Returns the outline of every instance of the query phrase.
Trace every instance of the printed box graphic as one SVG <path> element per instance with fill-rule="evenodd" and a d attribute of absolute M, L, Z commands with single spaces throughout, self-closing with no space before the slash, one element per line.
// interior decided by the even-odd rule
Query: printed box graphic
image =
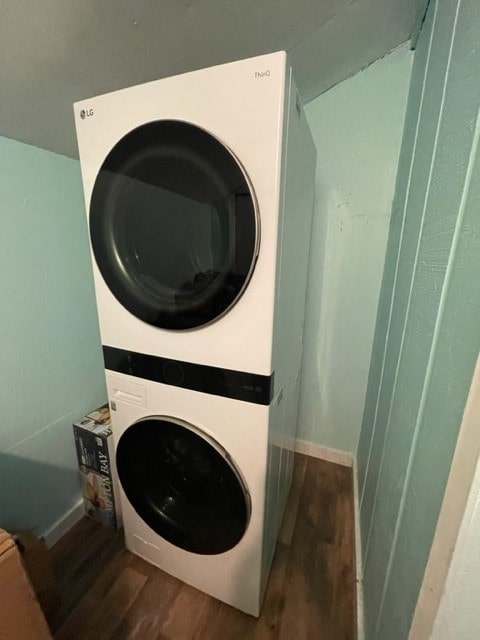
<path fill-rule="evenodd" d="M 85 511 L 87 515 L 106 525 L 118 529 L 122 523 L 118 486 L 118 481 L 113 463 L 114 459 L 114 448 L 110 416 L 109 405 L 105 404 L 73 424 L 77 456 L 81 477 Z"/>

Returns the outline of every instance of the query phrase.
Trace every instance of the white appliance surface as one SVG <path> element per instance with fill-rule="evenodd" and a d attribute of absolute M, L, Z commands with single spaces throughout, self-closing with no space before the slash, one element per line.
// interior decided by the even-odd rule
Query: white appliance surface
<path fill-rule="evenodd" d="M 209 132 L 226 146 L 244 169 L 253 190 L 259 213 L 260 237 L 259 254 L 252 277 L 243 294 L 233 307 L 221 318 L 206 326 L 180 331 L 161 329 L 140 320 L 121 305 L 108 288 L 92 256 L 97 301 L 102 341 L 104 345 L 167 358 L 268 375 L 272 373 L 272 350 L 274 309 L 278 283 L 276 279 L 278 241 L 282 208 L 282 173 L 285 169 L 283 142 L 286 131 L 290 72 L 284 51 L 255 58 L 218 66 L 137 86 L 76 103 L 74 107 L 87 213 L 96 177 L 105 159 L 116 143 L 132 130 L 146 123 L 158 120 L 177 120 L 193 124 Z"/>
<path fill-rule="evenodd" d="M 251 506 L 249 523 L 241 540 L 226 552 L 204 555 L 186 551 L 162 538 L 138 515 L 121 488 L 122 507 L 127 547 L 133 552 L 197 588 L 252 615 L 258 616 L 292 475 L 303 334 L 303 320 L 313 199 L 316 152 L 284 51 L 153 82 L 76 103 L 74 107 L 87 212 L 100 169 L 114 147 L 135 129 L 157 121 L 185 122 L 210 133 L 227 148 L 242 169 L 255 202 L 259 232 L 258 255 L 252 275 L 237 302 L 215 321 L 195 328 L 180 330 L 159 328 L 136 317 L 117 300 L 106 283 L 91 251 L 102 343 L 115 352 L 106 371 L 115 445 L 132 424 L 150 417 L 166 417 L 188 424 L 215 441 L 230 457 L 247 490 Z M 243 377 L 251 373 L 261 377 L 255 384 Z M 266 388 L 270 397 L 254 396 Z"/>
<path fill-rule="evenodd" d="M 216 555 L 202 555 L 183 550 L 168 542 L 152 530 L 136 512 L 121 488 L 120 492 L 127 548 L 160 568 L 199 589 L 254 616 L 259 614 L 266 578 L 272 555 L 262 562 L 264 539 L 265 497 L 268 482 L 267 473 L 267 461 L 269 446 L 269 407 L 213 396 L 114 373 L 107 372 L 107 384 L 110 403 L 114 402 L 115 410 L 111 410 L 113 435 L 116 445 L 124 432 L 137 421 L 150 416 L 162 416 L 180 420 L 192 425 L 213 439 L 228 453 L 244 481 L 250 497 L 251 513 L 247 529 L 242 539 L 233 549 Z M 271 505 L 279 503 L 272 494 Z M 276 479 L 279 474 L 278 468 L 271 476 Z M 276 485 L 270 490 L 277 491 Z"/>

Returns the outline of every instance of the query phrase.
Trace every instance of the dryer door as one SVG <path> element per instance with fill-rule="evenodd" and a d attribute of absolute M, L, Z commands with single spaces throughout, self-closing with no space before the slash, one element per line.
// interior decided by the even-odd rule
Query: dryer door
<path fill-rule="evenodd" d="M 143 419 L 135 423 L 124 432 L 118 443 L 116 457 L 118 475 L 123 489 L 133 508 L 152 530 L 172 544 L 190 552 L 201 554 L 218 554 L 229 550 L 237 544 L 245 533 L 250 517 L 250 498 L 244 482 L 230 457 L 220 445 L 190 424 L 168 417 L 154 417 Z"/>
<path fill-rule="evenodd" d="M 259 245 L 259 219 L 253 191 L 245 172 L 233 154 L 218 140 L 204 130 L 186 122 L 163 120 L 145 124 L 127 134 L 108 154 L 95 181 L 90 204 L 90 236 L 96 262 L 108 287 L 123 306 L 139 318 L 150 324 L 172 330 L 190 329 L 211 323 L 227 312 L 242 294 L 253 272 Z"/>

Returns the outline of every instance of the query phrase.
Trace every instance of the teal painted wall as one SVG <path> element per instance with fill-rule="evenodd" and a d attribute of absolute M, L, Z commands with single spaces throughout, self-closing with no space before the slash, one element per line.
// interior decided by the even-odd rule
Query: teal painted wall
<path fill-rule="evenodd" d="M 367 640 L 406 640 L 433 537 L 480 342 L 480 201 L 480 172 L 478 151 L 480 91 L 480 53 L 478 49 L 480 6 L 477 0 L 432 1 L 416 52 L 384 274 L 363 423 L 358 453 L 366 633 Z"/>
<path fill-rule="evenodd" d="M 47 530 L 79 500 L 80 494 L 71 422 L 106 400 L 92 281 L 79 162 L 0 137 L 0 198 L 1 216 L 0 239 L 1 342 L 0 375 L 0 526 L 11 529 L 34 528 L 38 534 Z"/>
<path fill-rule="evenodd" d="M 388 233 L 413 57 L 408 46 L 403 46 L 363 71 L 341 83 L 306 106 L 306 112 L 317 149 L 316 196 L 312 236 L 305 324 L 305 337 L 298 439 L 352 453 L 356 451 L 361 426 Z"/>

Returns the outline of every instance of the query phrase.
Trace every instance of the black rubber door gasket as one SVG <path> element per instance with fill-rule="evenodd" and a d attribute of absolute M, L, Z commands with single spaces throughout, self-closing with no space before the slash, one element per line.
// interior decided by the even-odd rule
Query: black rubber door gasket
<path fill-rule="evenodd" d="M 166 417 L 148 417 L 133 424 L 122 435 L 117 446 L 116 457 L 118 476 L 123 489 L 133 508 L 152 530 L 172 544 L 184 550 L 199 554 L 217 554 L 225 552 L 234 547 L 244 535 L 250 518 L 250 496 L 241 477 L 229 456 L 215 441 L 187 423 Z"/>

